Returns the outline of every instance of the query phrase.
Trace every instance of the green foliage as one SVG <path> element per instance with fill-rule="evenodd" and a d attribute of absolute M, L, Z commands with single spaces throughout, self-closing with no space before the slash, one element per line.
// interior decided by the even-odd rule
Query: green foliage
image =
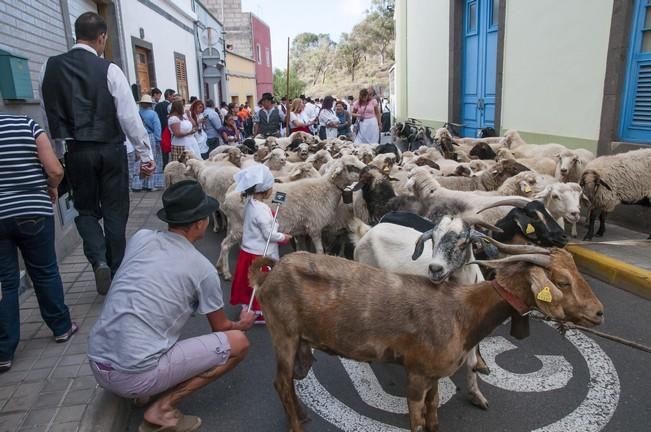
<path fill-rule="evenodd" d="M 394 49 L 395 31 L 392 0 L 373 0 L 371 7 L 360 22 L 354 26 L 349 34 L 342 34 L 338 44 L 332 41 L 330 34 L 300 33 L 293 39 L 291 51 L 291 75 L 296 74 L 298 79 L 306 86 L 302 91 L 310 95 L 320 97 L 330 94 L 341 97 L 351 94 L 356 94 L 361 87 L 372 85 L 381 89 L 388 88 L 388 70 L 394 60 Z M 274 89 L 278 88 L 274 77 Z M 290 93 L 293 88 L 290 83 Z"/>
<path fill-rule="evenodd" d="M 287 96 L 287 76 L 285 70 L 275 69 L 273 79 L 274 96 L 278 101 L 282 97 Z M 296 74 L 291 71 L 290 70 L 289 92 L 288 96 L 290 100 L 294 99 L 304 93 L 306 86 L 305 82 L 297 78 Z"/>

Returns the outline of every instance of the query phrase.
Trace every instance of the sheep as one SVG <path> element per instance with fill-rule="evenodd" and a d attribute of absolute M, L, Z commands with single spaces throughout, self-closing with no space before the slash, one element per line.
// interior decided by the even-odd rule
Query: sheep
<path fill-rule="evenodd" d="M 554 159 L 547 157 L 520 158 L 516 158 L 511 150 L 506 148 L 502 148 L 497 151 L 496 158 L 497 161 L 504 160 L 515 160 L 533 170 L 539 172 L 537 173 L 553 176 L 555 175 L 557 163 Z"/>
<path fill-rule="evenodd" d="M 321 149 L 314 154 L 308 157 L 307 162 L 311 162 L 316 170 L 320 171 L 322 167 L 328 163 L 333 160 L 331 155 L 326 149 Z"/>
<path fill-rule="evenodd" d="M 586 164 L 580 182 L 585 196 L 590 203 L 589 229 L 583 240 L 591 240 L 595 234 L 594 229 L 595 219 L 599 213 L 600 227 L 595 236 L 601 237 L 605 232 L 605 221 L 608 213 L 612 212 L 616 206 L 622 203 L 635 203 L 645 199 L 651 199 L 651 149 L 642 149 L 614 155 L 598 157 Z"/>
<path fill-rule="evenodd" d="M 230 147 L 222 150 L 224 151 L 210 154 L 213 155 L 209 157 L 209 160 L 214 162 L 227 161 L 239 168 L 241 168 L 242 162 L 242 153 L 240 149 L 232 146 L 227 146 Z"/>
<path fill-rule="evenodd" d="M 341 190 L 359 179 L 359 172 L 365 167 L 358 159 L 352 156 L 345 156 L 332 165 L 326 175 L 316 178 L 310 178 L 287 183 L 279 183 L 274 185 L 274 190 L 287 193 L 287 203 L 283 206 L 282 215 L 278 220 L 280 227 L 280 231 L 295 235 L 308 235 L 311 239 L 317 252 L 323 253 L 323 247 L 321 239 L 321 233 L 324 228 L 332 223 L 338 206 L 341 200 Z M 239 193 L 231 192 L 226 195 L 221 209 L 228 219 L 228 232 L 221 245 L 220 257 L 215 265 L 226 281 L 231 278 L 228 259 L 230 249 L 240 241 L 242 234 L 243 212 L 244 204 Z"/>
<path fill-rule="evenodd" d="M 530 198 L 537 193 L 542 192 L 546 186 L 557 182 L 557 180 L 550 176 L 540 174 L 534 171 L 524 171 L 508 179 L 496 190 L 496 194 L 503 195 L 519 195 Z"/>
<path fill-rule="evenodd" d="M 307 143 L 302 143 L 297 146 L 295 151 L 291 153 L 287 160 L 290 162 L 304 162 L 308 159 L 309 153 L 309 147 Z"/>
<path fill-rule="evenodd" d="M 310 162 L 305 162 L 303 163 L 299 163 L 295 165 L 287 176 L 281 177 L 276 177 L 275 180 L 276 183 L 286 183 L 306 178 L 315 178 L 321 176 L 318 172 L 313 166 Z"/>
<path fill-rule="evenodd" d="M 527 336 L 525 321 L 520 315 L 537 307 L 550 317 L 590 327 L 601 324 L 603 317 L 603 307 L 579 272 L 570 253 L 561 249 L 555 249 L 547 254 L 522 254 L 483 263 L 497 268 L 496 281 L 464 286 L 452 283 L 434 284 L 427 278 L 391 273 L 341 258 L 298 252 L 284 256 L 279 262 L 260 257 L 250 267 L 248 276 L 262 306 L 276 355 L 277 373 L 274 385 L 284 406 L 292 432 L 303 432 L 305 416 L 297 400 L 293 380 L 306 378 L 313 361 L 311 348 L 316 348 L 362 362 L 378 361 L 403 364 L 408 374 L 408 401 L 411 431 L 438 431 L 438 379 L 453 375 L 462 364 L 470 350 L 508 318 L 512 317 L 512 332 L 520 337 Z M 518 311 L 501 297 L 506 289 L 524 303 Z M 543 289 L 551 292 L 552 301 L 548 303 L 538 295 Z"/>
<path fill-rule="evenodd" d="M 480 190 L 495 190 L 508 178 L 522 171 L 529 169 L 515 161 L 509 160 L 505 160 L 498 163 L 492 168 L 475 177 L 440 177 L 438 180 L 440 185 L 449 189 L 469 191 Z"/>
<path fill-rule="evenodd" d="M 390 173 L 396 162 L 396 155 L 393 153 L 382 153 L 375 156 L 372 161 L 368 163 L 368 166 L 373 166 L 379 169 L 386 174 Z"/>
<path fill-rule="evenodd" d="M 272 172 L 276 171 L 277 172 L 283 170 L 287 162 L 287 155 L 285 151 L 279 148 L 275 148 L 264 159 L 264 163 Z"/>
<path fill-rule="evenodd" d="M 580 218 L 580 202 L 582 193 L 582 189 L 580 185 L 576 183 L 555 183 L 549 185 L 542 191 L 535 195 L 535 199 L 540 200 L 548 211 L 556 220 L 563 229 L 565 220 L 571 224 L 571 235 L 576 238 L 577 234 L 576 225 Z"/>
<path fill-rule="evenodd" d="M 547 157 L 552 158 L 558 153 L 567 149 L 566 147 L 560 144 L 553 143 L 547 144 L 527 144 L 521 137 L 518 132 L 514 130 L 509 130 L 500 143 L 510 150 L 516 158 L 528 158 Z"/>
<path fill-rule="evenodd" d="M 594 154 L 588 150 L 582 149 L 571 150 L 567 149 L 555 155 L 556 164 L 555 169 L 554 176 L 562 182 L 579 182 L 586 164 L 595 158 Z"/>
<path fill-rule="evenodd" d="M 171 161 L 165 166 L 164 170 L 165 186 L 167 188 L 173 184 L 187 179 L 193 179 L 194 177 L 186 174 L 186 164 L 176 161 Z"/>

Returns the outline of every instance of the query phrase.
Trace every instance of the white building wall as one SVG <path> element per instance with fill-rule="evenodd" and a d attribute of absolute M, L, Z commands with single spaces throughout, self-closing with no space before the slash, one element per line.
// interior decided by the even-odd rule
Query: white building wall
<path fill-rule="evenodd" d="M 76 38 L 74 31 L 74 24 L 78 17 L 84 13 L 91 12 L 98 13 L 98 9 L 97 4 L 94 0 L 68 0 L 68 7 L 70 18 L 71 27 L 70 32 L 74 41 Z"/>
<path fill-rule="evenodd" d="M 196 47 L 194 34 L 178 26 L 156 11 L 136 0 L 120 1 L 124 36 L 124 45 L 126 53 L 125 66 L 125 73 L 131 85 L 137 82 L 131 37 L 140 39 L 140 27 L 144 30 L 144 40 L 152 44 L 156 76 L 156 86 L 162 90 L 168 88 L 177 89 L 174 52 L 185 55 L 189 95 L 199 95 L 199 83 Z M 194 22 L 196 15 L 192 10 L 190 0 L 160 0 L 153 3 L 187 27 L 194 31 Z"/>
<path fill-rule="evenodd" d="M 406 36 L 406 67 L 407 107 L 407 117 L 444 122 L 448 120 L 449 53 L 449 30 L 450 2 L 441 0 L 404 0 L 400 10 L 405 11 L 407 15 Z"/>
<path fill-rule="evenodd" d="M 548 135 L 598 140 L 613 0 L 511 0 L 507 1 L 504 50 L 502 106 L 502 129 L 514 128 L 522 131 Z"/>

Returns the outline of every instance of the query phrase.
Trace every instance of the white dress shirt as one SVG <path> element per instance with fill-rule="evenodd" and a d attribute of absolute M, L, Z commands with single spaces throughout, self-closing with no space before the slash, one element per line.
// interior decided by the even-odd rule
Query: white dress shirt
<path fill-rule="evenodd" d="M 251 254 L 260 255 L 264 253 L 265 246 L 271 231 L 271 237 L 267 255 L 275 260 L 279 260 L 279 253 L 278 242 L 284 241 L 284 234 L 278 232 L 279 223 L 274 223 L 272 212 L 269 206 L 251 197 L 247 199 L 244 212 L 243 233 L 241 249 Z"/>
<path fill-rule="evenodd" d="M 328 127 L 327 124 L 330 123 L 334 123 L 339 124 L 339 120 L 335 113 L 331 110 L 327 109 L 322 109 L 319 115 L 319 125 L 326 127 L 326 138 L 330 139 L 331 138 L 337 138 L 338 131 L 338 127 Z"/>
<path fill-rule="evenodd" d="M 107 83 L 109 91 L 113 97 L 119 123 L 129 142 L 133 144 L 140 156 L 141 161 L 145 163 L 153 160 L 153 153 L 149 141 L 149 137 L 147 132 L 139 115 L 138 106 L 134 100 L 128 80 L 120 68 L 112 62 L 109 66 L 107 74 Z M 47 117 L 45 113 L 41 87 L 47 65 L 46 61 L 41 68 L 39 90 L 45 122 L 47 121 Z M 84 49 L 96 55 L 98 54 L 93 48 L 85 44 L 74 44 L 71 49 Z"/>

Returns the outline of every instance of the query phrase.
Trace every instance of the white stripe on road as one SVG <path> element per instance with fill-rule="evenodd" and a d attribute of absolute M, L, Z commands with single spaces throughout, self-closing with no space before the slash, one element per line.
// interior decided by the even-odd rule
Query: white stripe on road
<path fill-rule="evenodd" d="M 480 344 L 480 350 L 485 361 L 490 369 L 490 375 L 478 375 L 482 380 L 494 386 L 508 391 L 519 392 L 541 392 L 555 390 L 566 387 L 573 375 L 573 367 L 563 356 L 551 355 L 534 355 L 542 364 L 541 368 L 534 372 L 524 374 L 514 373 L 501 368 L 496 362 L 497 355 L 519 348 L 503 337 L 497 336 L 484 339 Z"/>
<path fill-rule="evenodd" d="M 343 358 L 340 359 L 354 386 L 361 399 L 369 406 L 388 412 L 399 414 L 407 414 L 408 410 L 406 398 L 389 394 L 383 389 L 369 363 L 362 363 Z M 449 378 L 439 379 L 439 406 L 443 405 L 453 396 L 456 391 L 456 387 Z"/>

